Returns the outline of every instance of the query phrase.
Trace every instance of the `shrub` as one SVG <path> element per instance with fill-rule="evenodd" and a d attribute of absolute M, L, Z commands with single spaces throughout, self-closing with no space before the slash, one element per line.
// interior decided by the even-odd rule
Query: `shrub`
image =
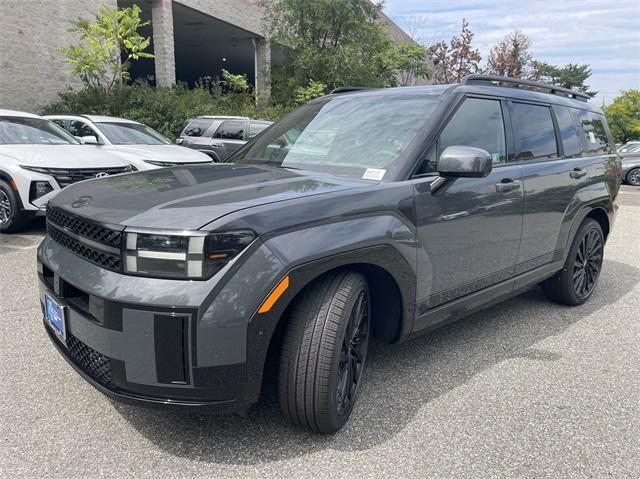
<path fill-rule="evenodd" d="M 257 108 L 254 96 L 248 93 L 233 93 L 223 94 L 217 84 L 205 78 L 199 81 L 195 88 L 190 89 L 180 83 L 173 88 L 153 87 L 143 80 L 111 90 L 90 87 L 80 90 L 69 90 L 60 94 L 58 100 L 44 108 L 43 114 L 90 114 L 114 116 L 131 119 L 148 125 L 171 139 L 176 138 L 184 127 L 188 119 L 201 115 L 235 115 L 274 120 L 288 112 L 289 108 L 271 104 Z"/>

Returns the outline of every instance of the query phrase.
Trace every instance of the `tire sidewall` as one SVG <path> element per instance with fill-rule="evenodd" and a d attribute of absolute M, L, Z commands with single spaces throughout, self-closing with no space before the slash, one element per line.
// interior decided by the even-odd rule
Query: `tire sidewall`
<path fill-rule="evenodd" d="M 632 173 L 636 172 L 640 172 L 640 168 L 632 168 L 627 174 L 626 182 L 630 185 L 633 186 L 640 186 L 640 182 L 634 183 L 632 183 L 631 176 L 632 178 Z"/>
<path fill-rule="evenodd" d="M 358 383 L 358 387 L 355 393 L 355 397 L 343 415 L 338 414 L 337 399 L 337 394 L 338 372 L 340 360 L 342 344 L 348 325 L 351 313 L 360 292 L 364 290 L 367 302 L 368 327 L 365 351 L 363 356 L 362 365 L 362 371 L 365 368 L 368 351 L 368 345 L 371 333 L 371 300 L 368 287 L 366 281 L 363 277 L 359 277 L 352 289 L 344 309 L 345 316 L 340 323 L 340 329 L 335 343 L 333 346 L 331 369 L 329 375 L 329 382 L 328 413 L 332 428 L 336 430 L 342 427 L 347 421 L 352 411 L 359 394 L 361 383 L 361 377 Z"/>
<path fill-rule="evenodd" d="M 11 210 L 10 213 L 9 221 L 4 223 L 0 223 L 0 233 L 9 233 L 15 231 L 19 226 L 20 206 L 15 193 L 13 189 L 4 181 L 0 181 L 0 188 L 7 196 L 9 200 Z"/>

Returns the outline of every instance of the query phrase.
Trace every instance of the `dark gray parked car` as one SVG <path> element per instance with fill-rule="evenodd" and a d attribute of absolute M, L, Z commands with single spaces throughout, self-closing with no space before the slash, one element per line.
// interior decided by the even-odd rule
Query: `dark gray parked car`
<path fill-rule="evenodd" d="M 262 120 L 255 120 L 243 117 L 215 116 L 201 116 L 190 120 L 181 133 L 176 143 L 202 152 L 208 155 L 216 162 L 221 162 L 225 160 L 247 142 L 272 124 L 274 122 Z"/>
<path fill-rule="evenodd" d="M 550 299 L 569 305 L 580 305 L 593 294 L 602 265 L 605 242 L 613 226 L 621 169 L 604 116 L 579 93 L 545 85 L 496 77 L 468 76 L 461 84 L 348 92 L 319 98 L 293 112 L 229 158 L 233 163 L 169 168 L 85 182 L 67 188 L 51 201 L 47 214 L 47 235 L 38 249 L 38 269 L 45 327 L 54 345 L 76 370 L 96 388 L 120 400 L 238 410 L 259 400 L 266 368 L 277 368 L 281 410 L 292 422 L 315 432 L 335 432 L 348 420 L 358 393 L 370 339 L 397 343 L 541 284 Z"/>
<path fill-rule="evenodd" d="M 640 186 L 640 152 L 636 153 L 635 152 L 631 153 L 626 153 L 622 154 L 622 178 L 624 182 L 630 185 L 635 186 Z"/>

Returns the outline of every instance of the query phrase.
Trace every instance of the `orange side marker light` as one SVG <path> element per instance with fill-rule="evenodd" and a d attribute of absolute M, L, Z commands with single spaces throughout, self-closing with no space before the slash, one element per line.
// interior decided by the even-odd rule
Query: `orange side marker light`
<path fill-rule="evenodd" d="M 262 304 L 258 311 L 259 314 L 261 314 L 269 312 L 276 302 L 289 287 L 289 276 L 287 275 L 282 279 L 268 296 Z"/>

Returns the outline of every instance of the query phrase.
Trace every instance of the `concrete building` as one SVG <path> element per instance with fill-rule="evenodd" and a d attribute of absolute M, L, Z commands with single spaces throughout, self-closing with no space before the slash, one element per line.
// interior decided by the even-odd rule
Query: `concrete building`
<path fill-rule="evenodd" d="M 77 41 L 74 35 L 68 32 L 68 20 L 80 17 L 92 18 L 101 6 L 126 7 L 135 3 L 141 7 L 143 19 L 152 21 L 151 25 L 140 33 L 152 37 L 152 48 L 155 58 L 134 62 L 130 71 L 132 78 L 153 76 L 158 85 L 171 85 L 178 81 L 192 83 L 202 76 L 218 76 L 223 67 L 234 73 L 245 73 L 254 86 L 258 95 L 265 97 L 270 94 L 270 69 L 284 58 L 265 36 L 262 23 L 263 11 L 254 0 L 71 0 L 0 0 L 0 108 L 18 109 L 36 113 L 65 89 L 79 86 L 79 80 L 68 73 L 69 67 L 57 49 Z M 383 14 L 382 19 L 395 42 L 411 41 L 410 37 Z"/>

